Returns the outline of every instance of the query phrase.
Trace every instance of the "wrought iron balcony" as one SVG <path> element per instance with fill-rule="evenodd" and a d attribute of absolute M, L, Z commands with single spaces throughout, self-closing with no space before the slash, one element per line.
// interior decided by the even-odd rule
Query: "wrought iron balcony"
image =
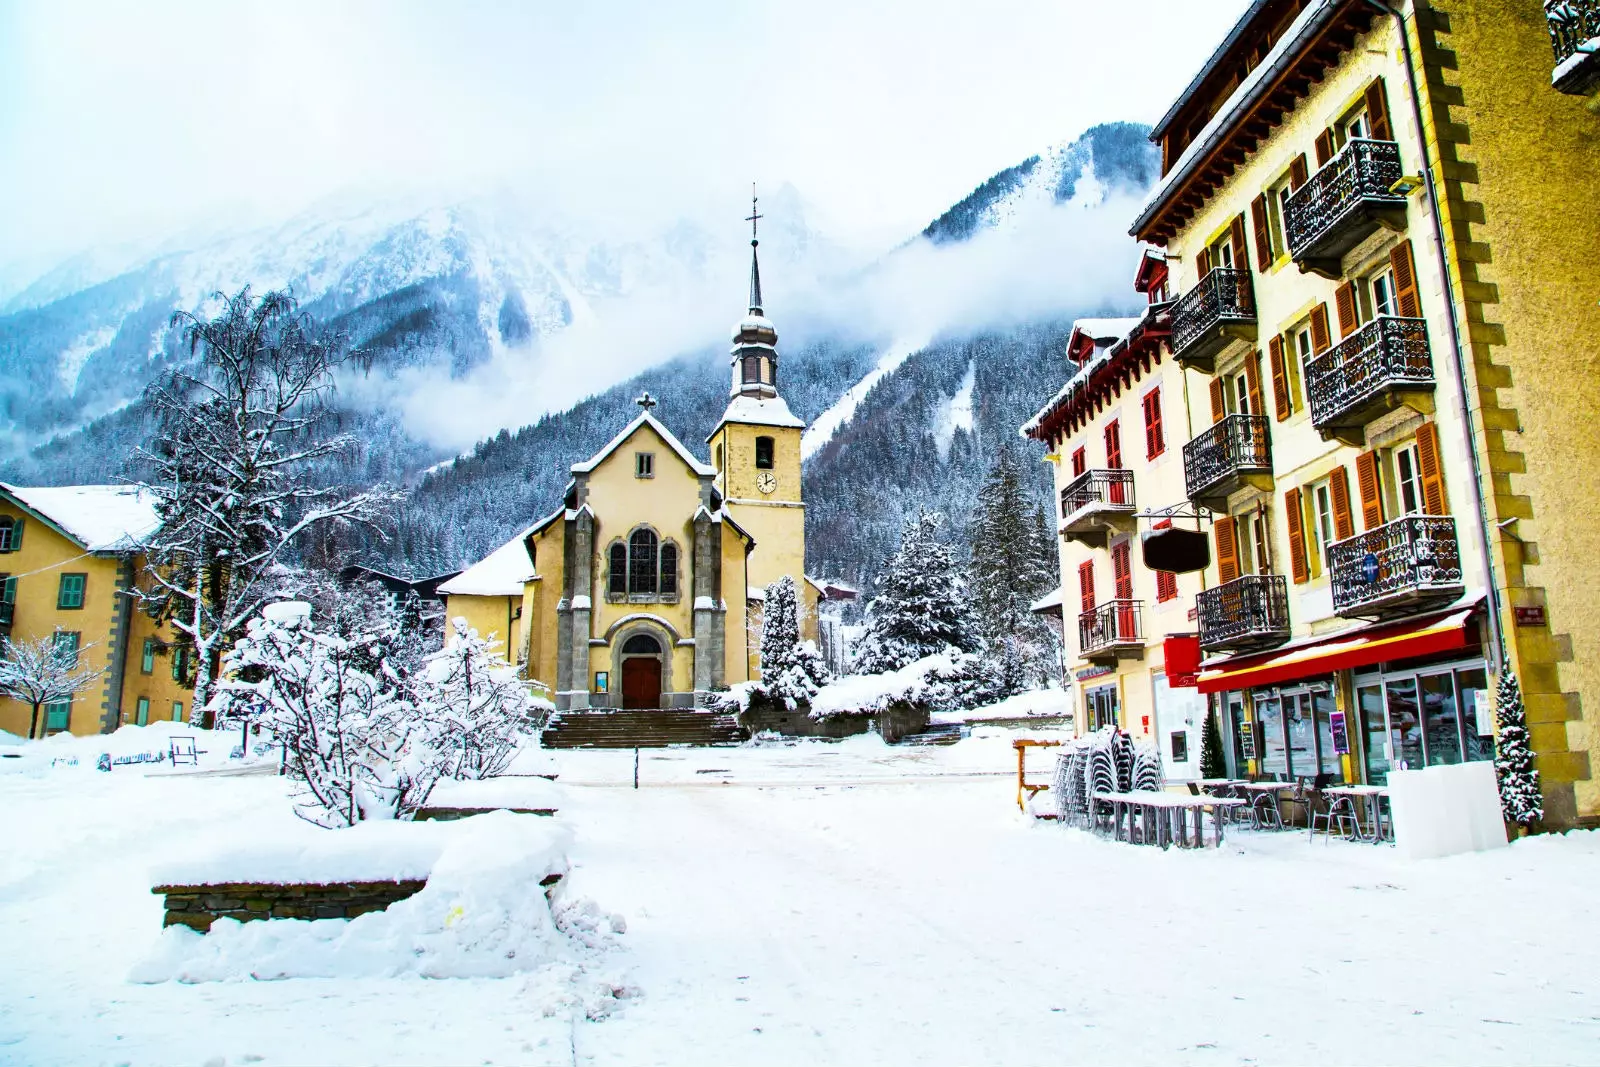
<path fill-rule="evenodd" d="M 1092 547 L 1103 547 L 1112 532 L 1130 530 L 1134 527 L 1135 499 L 1133 472 L 1127 469 L 1096 469 L 1087 471 L 1060 491 L 1061 511 L 1060 534 L 1068 540 L 1076 540 Z"/>
<path fill-rule="evenodd" d="M 1284 575 L 1245 575 L 1217 587 L 1200 592 L 1196 598 L 1200 645 L 1206 652 L 1268 648 L 1281 643 L 1290 637 L 1287 585 Z"/>
<path fill-rule="evenodd" d="M 1554 55 L 1552 84 L 1559 92 L 1586 96 L 1600 88 L 1600 6 L 1600 0 L 1545 0 L 1544 7 Z"/>
<path fill-rule="evenodd" d="M 1350 616 L 1377 616 L 1399 611 L 1416 610 L 1460 597 L 1464 587 L 1454 520 L 1448 517 L 1410 515 L 1330 545 L 1327 552 L 1335 613 Z"/>
<path fill-rule="evenodd" d="M 1327 351 L 1305 363 L 1305 382 L 1313 425 L 1325 439 L 1335 438 L 1357 445 L 1364 443 L 1364 425 L 1378 414 L 1402 405 L 1431 414 L 1435 381 L 1425 320 L 1381 315 Z"/>
<path fill-rule="evenodd" d="M 1173 308 L 1170 339 L 1174 356 L 1180 363 L 1210 373 L 1214 368 L 1215 356 L 1235 338 L 1251 342 L 1257 339 L 1257 316 L 1250 271 L 1219 267 L 1212 270 L 1193 288 L 1177 300 Z"/>
<path fill-rule="evenodd" d="M 1224 508 L 1229 495 L 1248 484 L 1268 491 L 1272 488 L 1270 422 L 1264 415 L 1229 415 L 1202 432 L 1184 446 L 1183 451 L 1187 496 L 1191 501 L 1219 509 Z"/>
<path fill-rule="evenodd" d="M 1390 190 L 1402 176 L 1398 146 L 1392 141 L 1353 139 L 1290 196 L 1284 208 L 1289 254 L 1302 270 L 1337 279 L 1341 276 L 1341 257 L 1381 226 L 1399 230 L 1405 227 L 1406 197 Z"/>
<path fill-rule="evenodd" d="M 1129 599 L 1114 599 L 1080 615 L 1079 624 L 1080 650 L 1084 659 L 1092 661 L 1114 661 L 1118 659 L 1142 657 L 1144 649 L 1144 638 L 1142 626 L 1142 602 Z"/>

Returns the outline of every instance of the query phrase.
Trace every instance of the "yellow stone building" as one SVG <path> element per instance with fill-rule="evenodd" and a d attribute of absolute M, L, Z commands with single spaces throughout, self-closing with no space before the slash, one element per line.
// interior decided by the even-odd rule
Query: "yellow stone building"
<path fill-rule="evenodd" d="M 639 400 L 643 411 L 594 456 L 573 466 L 563 505 L 439 588 L 447 599 L 447 612 L 500 639 L 526 676 L 549 689 L 559 709 L 695 707 L 715 688 L 759 677 L 759 620 L 766 586 L 784 576 L 799 585 L 803 637 L 815 640 L 820 586 L 804 576 L 805 550 L 800 445 L 804 423 L 792 414 L 778 390 L 777 333 L 762 308 L 758 265 L 753 251 L 749 311 L 733 330 L 731 401 L 708 441 L 713 462 L 698 459 L 651 411 L 657 402 L 647 394 Z"/>
<path fill-rule="evenodd" d="M 28 487 L 0 484 L 0 635 L 20 642 L 50 638 L 77 651 L 83 663 L 103 670 L 99 686 L 73 700 L 46 707 L 35 736 L 66 731 L 81 735 L 108 732 L 122 724 L 188 720 L 192 698 L 190 664 L 170 632 L 140 609 L 130 593 L 145 562 L 134 546 L 158 525 L 151 500 L 133 487 L 112 485 Z M 24 737 L 31 727 L 32 708 L 15 700 L 0 698 L 0 729 Z"/>

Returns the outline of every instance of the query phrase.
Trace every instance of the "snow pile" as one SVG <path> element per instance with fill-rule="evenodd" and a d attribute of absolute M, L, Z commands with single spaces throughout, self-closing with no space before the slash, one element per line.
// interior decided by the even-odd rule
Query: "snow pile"
<path fill-rule="evenodd" d="M 507 808 L 537 810 L 561 808 L 565 793 L 561 788 L 543 777 L 518 775 L 479 779 L 443 779 L 434 788 L 426 805 L 431 808 Z"/>
<path fill-rule="evenodd" d="M 953 652 L 948 651 L 919 659 L 897 670 L 881 673 L 840 677 L 820 689 L 811 702 L 810 716 L 818 720 L 848 714 L 870 714 L 881 711 L 896 703 L 912 703 L 924 700 L 930 695 L 930 675 L 954 673 L 956 669 Z"/>
<path fill-rule="evenodd" d="M 432 849 L 437 847 L 423 891 L 386 909 L 349 920 L 220 920 L 204 935 L 178 925 L 164 930 L 153 954 L 135 967 L 132 980 L 145 983 L 313 977 L 346 979 L 413 975 L 432 978 L 507 977 L 554 967 L 545 978 L 548 1011 L 579 991 L 612 999 L 632 993 L 624 984 L 592 978 L 600 954 L 624 928 L 621 918 L 604 914 L 589 901 L 567 899 L 558 889 L 549 900 L 539 884 L 548 875 L 566 873 L 569 832 L 552 820 L 494 812 L 450 825 L 432 835 L 419 825 L 371 825 L 317 835 L 333 842 L 348 842 L 369 831 L 373 849 L 353 851 L 365 862 L 380 857 L 392 861 L 390 877 L 410 876 Z M 331 860 L 331 853 L 299 862 L 298 870 L 345 878 L 356 866 Z M 420 842 L 406 847 L 382 831 L 399 829 Z M 591 1017 L 609 1010 L 590 996 L 581 997 Z"/>
<path fill-rule="evenodd" d="M 952 723 L 979 722 L 989 720 L 1071 716 L 1074 710 L 1071 695 L 1062 689 L 1038 689 L 1025 691 L 984 706 L 965 711 L 938 712 L 931 717 L 934 722 Z"/>
<path fill-rule="evenodd" d="M 142 755 L 164 757 L 151 763 L 130 765 L 145 771 L 166 768 L 164 758 L 169 752 L 172 738 L 193 738 L 200 767 L 225 765 L 232 750 L 238 746 L 239 734 L 234 731 L 209 731 L 186 723 L 158 720 L 143 726 L 124 724 L 112 733 L 79 736 L 63 732 L 42 740 L 22 743 L 26 752 L 60 764 L 75 760 L 79 768 L 94 770 L 100 755 L 109 755 L 113 761 Z M 114 764 L 114 770 L 122 770 L 128 765 Z"/>
<path fill-rule="evenodd" d="M 285 884 L 289 883 L 328 884 L 349 881 L 378 881 L 426 879 L 449 844 L 462 835 L 466 823 L 430 822 L 412 823 L 384 820 L 361 822 L 349 828 L 331 832 L 298 820 L 275 825 L 267 837 L 258 832 L 239 842 L 221 830 L 215 836 L 202 838 L 154 863 L 150 869 L 151 885 L 199 885 L 241 883 Z"/>

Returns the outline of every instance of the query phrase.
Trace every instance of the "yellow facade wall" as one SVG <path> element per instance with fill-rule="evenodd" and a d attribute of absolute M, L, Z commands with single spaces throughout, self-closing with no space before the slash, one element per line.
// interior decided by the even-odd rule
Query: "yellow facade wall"
<path fill-rule="evenodd" d="M 129 613 L 129 637 L 124 663 L 121 708 L 121 723 L 128 724 L 138 723 L 140 700 L 148 700 L 147 722 L 176 720 L 194 722 L 193 690 L 188 680 L 193 677 L 192 663 L 182 679 L 175 679 L 173 675 L 176 654 L 172 648 L 172 632 L 135 605 Z M 154 654 L 149 672 L 145 672 L 144 645 L 147 640 L 153 642 Z"/>
<path fill-rule="evenodd" d="M 446 638 L 450 632 L 450 626 L 455 618 L 463 618 L 482 637 L 500 641 L 499 653 L 509 660 L 514 659 L 521 644 L 521 619 L 523 598 L 519 596 L 490 596 L 451 594 L 446 597 Z"/>

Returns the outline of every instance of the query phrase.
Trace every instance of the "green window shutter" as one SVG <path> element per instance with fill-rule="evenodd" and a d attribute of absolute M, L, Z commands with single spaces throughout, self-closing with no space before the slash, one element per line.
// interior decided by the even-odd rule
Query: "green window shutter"
<path fill-rule="evenodd" d="M 86 586 L 86 575 L 81 573 L 61 574 L 58 592 L 58 609 L 69 610 L 80 609 L 84 606 Z"/>
<path fill-rule="evenodd" d="M 143 726 L 148 725 L 150 706 L 150 702 L 148 698 L 139 698 L 137 702 L 136 721 L 136 725 Z"/>
<path fill-rule="evenodd" d="M 25 522 L 25 517 L 18 517 L 15 520 L 11 530 L 8 551 L 14 552 L 21 549 Z"/>
<path fill-rule="evenodd" d="M 64 731 L 69 728 L 71 704 L 70 700 L 45 705 L 46 721 L 45 725 L 46 731 Z"/>
<path fill-rule="evenodd" d="M 184 706 L 182 702 L 178 701 L 174 701 L 172 705 L 172 711 L 171 720 L 175 723 L 180 723 L 184 721 Z"/>
<path fill-rule="evenodd" d="M 153 673 L 155 657 L 155 641 L 151 638 L 146 638 L 143 643 L 141 659 L 141 672 L 145 674 Z"/>

